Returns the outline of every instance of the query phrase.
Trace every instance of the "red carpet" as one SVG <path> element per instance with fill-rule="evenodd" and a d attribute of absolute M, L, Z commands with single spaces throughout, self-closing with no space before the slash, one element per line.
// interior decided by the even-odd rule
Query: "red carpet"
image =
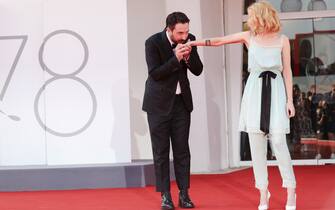
<path fill-rule="evenodd" d="M 153 186 L 145 188 L 124 189 L 86 190 L 60 191 L 7 193 L 0 193 L 0 210 L 135 210 L 159 210 L 160 198 L 159 194 L 154 192 Z M 228 174 L 212 175 L 193 175 L 191 179 L 191 189 L 190 194 L 198 209 L 205 210 L 248 210 L 257 209 L 258 201 L 258 192 L 254 189 L 252 169 L 248 169 Z M 297 198 L 298 210 L 335 210 L 335 165 L 329 166 L 296 166 L 295 170 L 298 184 L 297 189 Z M 284 208 L 286 195 L 285 191 L 281 186 L 281 180 L 277 167 L 269 167 L 270 184 L 269 188 L 272 194 L 270 202 L 270 209 L 275 210 L 283 210 Z M 175 182 L 172 187 L 172 191 L 175 204 L 177 204 L 177 191 Z"/>

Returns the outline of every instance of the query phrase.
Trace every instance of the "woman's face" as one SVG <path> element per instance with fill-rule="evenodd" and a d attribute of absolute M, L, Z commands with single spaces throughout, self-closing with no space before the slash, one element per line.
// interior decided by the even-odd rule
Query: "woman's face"
<path fill-rule="evenodd" d="M 300 91 L 297 87 L 293 87 L 293 92 L 296 97 L 299 97 L 300 93 Z"/>
<path fill-rule="evenodd" d="M 322 100 L 320 100 L 318 104 L 318 108 L 319 106 L 321 109 L 322 105 Z"/>
<path fill-rule="evenodd" d="M 324 99 L 322 102 L 322 106 L 323 108 L 327 108 L 327 103 Z"/>

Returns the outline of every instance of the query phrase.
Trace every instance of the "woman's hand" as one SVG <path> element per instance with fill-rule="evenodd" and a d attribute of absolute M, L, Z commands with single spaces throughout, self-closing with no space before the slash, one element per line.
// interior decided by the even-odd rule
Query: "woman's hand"
<path fill-rule="evenodd" d="M 288 101 L 286 105 L 287 116 L 290 118 L 295 116 L 295 109 L 292 101 Z"/>
<path fill-rule="evenodd" d="M 195 41 L 188 41 L 188 42 L 184 44 L 190 47 L 195 46 L 196 46 L 195 43 Z"/>

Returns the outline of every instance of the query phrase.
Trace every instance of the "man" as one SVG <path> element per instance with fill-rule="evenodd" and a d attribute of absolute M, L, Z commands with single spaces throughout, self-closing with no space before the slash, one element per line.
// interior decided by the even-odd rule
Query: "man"
<path fill-rule="evenodd" d="M 190 124 L 190 113 L 193 109 L 192 99 L 189 81 L 187 75 L 188 69 L 196 76 L 201 74 L 203 66 L 195 47 L 184 45 L 188 40 L 195 40 L 195 37 L 189 33 L 189 19 L 184 13 L 178 12 L 174 12 L 167 16 L 166 21 L 166 27 L 162 32 L 154 34 L 145 41 L 145 48 L 146 60 L 148 68 L 148 77 L 145 86 L 145 91 L 143 103 L 143 110 L 147 112 L 148 121 L 150 132 L 154 161 L 156 181 L 156 191 L 161 193 L 162 198 L 161 209 L 174 209 L 174 205 L 171 198 L 170 189 L 169 162 L 170 139 L 172 145 L 174 166 L 177 184 L 179 189 L 179 206 L 182 208 L 195 208 L 188 194 L 190 178 L 190 154 L 188 141 Z"/>

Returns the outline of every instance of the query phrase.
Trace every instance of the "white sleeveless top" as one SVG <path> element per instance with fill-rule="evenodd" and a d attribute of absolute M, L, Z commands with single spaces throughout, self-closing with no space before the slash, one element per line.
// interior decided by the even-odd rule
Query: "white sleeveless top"
<path fill-rule="evenodd" d="M 248 63 L 248 67 L 250 73 L 250 70 L 260 70 L 266 68 L 274 68 L 280 71 L 282 71 L 282 55 L 281 57 L 282 51 L 283 41 L 283 36 L 280 37 L 280 42 L 278 45 L 274 45 L 268 46 L 259 44 L 255 41 L 253 37 L 250 38 L 249 46 Z"/>
<path fill-rule="evenodd" d="M 275 79 L 271 79 L 271 99 L 270 118 L 269 133 L 290 133 L 289 123 L 289 119 L 286 112 L 286 93 L 282 73 L 283 66 L 282 61 L 283 35 L 280 35 L 279 42 L 272 45 L 265 45 L 257 43 L 252 35 L 249 42 L 248 59 L 248 70 L 250 73 L 244 91 L 241 104 L 241 108 L 239 126 L 239 130 L 242 131 L 254 133 L 264 133 L 260 129 L 261 103 L 262 79 L 258 76 L 265 71 L 272 71 L 277 75 Z"/>

